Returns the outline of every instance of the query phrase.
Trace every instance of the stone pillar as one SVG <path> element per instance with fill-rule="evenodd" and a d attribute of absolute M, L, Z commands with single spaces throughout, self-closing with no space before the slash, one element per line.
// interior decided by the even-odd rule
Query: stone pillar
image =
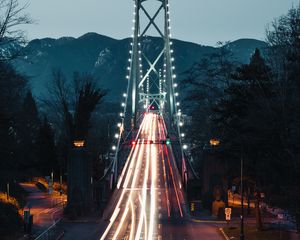
<path fill-rule="evenodd" d="M 92 193 L 93 189 L 92 182 L 92 163 L 91 159 L 87 153 L 85 147 L 83 146 L 81 147 L 74 147 L 71 151 L 70 157 L 68 163 L 67 183 L 68 189 L 68 197 L 67 212 L 73 216 L 78 216 L 87 215 L 91 212 L 92 208 Z"/>

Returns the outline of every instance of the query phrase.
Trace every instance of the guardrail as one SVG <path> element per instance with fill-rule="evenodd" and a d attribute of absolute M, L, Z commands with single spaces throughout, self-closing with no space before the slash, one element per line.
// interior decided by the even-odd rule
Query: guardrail
<path fill-rule="evenodd" d="M 57 220 L 59 221 L 54 222 L 51 226 L 38 236 L 33 240 L 58 240 L 62 238 L 64 234 L 64 233 L 63 229 L 58 226 L 61 221 L 61 219 Z"/>

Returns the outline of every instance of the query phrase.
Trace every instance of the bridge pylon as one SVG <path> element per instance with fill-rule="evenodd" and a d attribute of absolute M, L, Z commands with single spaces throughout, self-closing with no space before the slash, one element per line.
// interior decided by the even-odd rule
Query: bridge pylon
<path fill-rule="evenodd" d="M 172 45 L 170 29 L 170 21 L 169 0 L 134 0 L 134 15 L 133 38 L 131 50 L 129 81 L 130 86 L 129 93 L 130 93 L 131 113 L 132 124 L 135 128 L 138 125 L 137 120 L 142 112 L 155 110 L 161 114 L 166 115 L 167 119 L 172 119 L 176 109 L 176 105 L 174 95 L 174 78 L 172 62 L 173 60 L 171 46 Z M 153 33 L 153 28 L 158 38 L 155 38 L 156 49 L 149 49 L 151 39 L 147 37 Z M 154 14 L 149 11 L 155 10 Z"/>
<path fill-rule="evenodd" d="M 181 166 L 181 172 L 186 173 L 186 166 L 182 146 L 180 128 L 182 125 L 182 115 L 177 100 L 178 94 L 175 90 L 177 86 L 175 71 L 173 51 L 172 47 L 173 43 L 171 39 L 170 10 L 169 0 L 133 0 L 134 4 L 133 32 L 132 39 L 130 43 L 130 56 L 128 60 L 129 65 L 127 71 L 126 79 L 128 80 L 127 92 L 123 94 L 124 100 L 122 104 L 124 108 L 124 112 L 120 113 L 122 120 L 120 124 L 120 132 L 118 135 L 118 142 L 114 148 L 115 154 L 112 170 L 111 186 L 115 185 L 118 177 L 118 153 L 122 136 L 126 135 L 126 138 L 135 139 L 141 117 L 146 112 L 156 112 L 163 116 L 168 130 L 169 134 L 176 135 L 180 146 L 181 156 L 178 165 Z"/>

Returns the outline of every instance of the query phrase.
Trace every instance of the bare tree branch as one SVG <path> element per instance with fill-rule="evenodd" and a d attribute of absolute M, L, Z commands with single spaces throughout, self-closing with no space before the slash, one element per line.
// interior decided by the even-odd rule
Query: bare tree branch
<path fill-rule="evenodd" d="M 20 25 L 33 23 L 33 21 L 28 14 L 22 12 L 30 5 L 28 4 L 20 5 L 19 0 L 0 0 L 0 49 L 4 49 L 4 51 L 0 51 L 0 61 L 5 61 L 13 59 L 21 55 L 21 45 L 26 44 L 26 39 L 24 31 L 18 28 Z"/>

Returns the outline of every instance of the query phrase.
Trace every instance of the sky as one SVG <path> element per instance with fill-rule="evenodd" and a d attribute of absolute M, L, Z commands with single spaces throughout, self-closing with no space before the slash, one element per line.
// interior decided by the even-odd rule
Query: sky
<path fill-rule="evenodd" d="M 299 5 L 299 0 L 170 0 L 171 23 L 172 29 L 172 37 L 178 39 L 193 42 L 204 45 L 214 46 L 219 41 L 233 41 L 242 38 L 253 38 L 261 40 L 265 40 L 265 30 L 268 24 L 278 17 L 286 13 L 293 6 Z M 93 32 L 119 39 L 128 37 L 132 34 L 133 0 L 19 0 L 22 2 L 28 2 L 29 6 L 26 10 L 35 21 L 34 25 L 22 26 L 26 31 L 29 40 L 36 38 L 42 38 L 47 37 L 58 38 L 64 36 L 69 36 L 78 37 L 88 32 Z M 156 0 L 148 0 L 148 7 L 150 12 L 154 10 L 156 6 Z"/>

